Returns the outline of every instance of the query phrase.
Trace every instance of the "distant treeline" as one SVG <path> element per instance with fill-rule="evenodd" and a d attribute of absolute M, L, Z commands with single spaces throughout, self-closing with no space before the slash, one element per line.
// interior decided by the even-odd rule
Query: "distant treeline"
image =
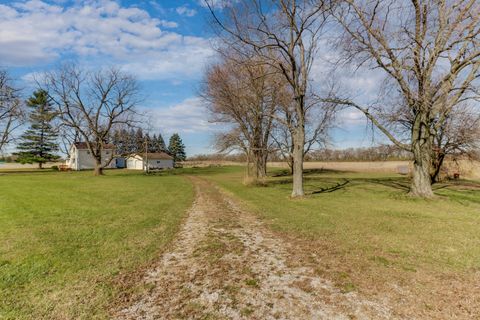
<path fill-rule="evenodd" d="M 413 155 L 409 152 L 392 145 L 380 145 L 380 146 L 357 148 L 335 149 L 325 149 L 313 151 L 306 155 L 306 161 L 382 161 L 405 160 L 411 160 Z"/>
<path fill-rule="evenodd" d="M 305 161 L 376 161 L 411 160 L 412 158 L 411 153 L 392 145 L 382 145 L 373 147 L 359 148 L 333 149 L 326 149 L 310 151 L 305 157 Z M 247 157 L 243 154 L 224 154 L 218 153 L 216 154 L 204 154 L 198 155 L 188 158 L 188 160 L 195 161 L 224 161 L 245 162 Z M 268 157 L 268 161 L 280 162 L 285 161 L 279 153 L 271 152 Z"/>

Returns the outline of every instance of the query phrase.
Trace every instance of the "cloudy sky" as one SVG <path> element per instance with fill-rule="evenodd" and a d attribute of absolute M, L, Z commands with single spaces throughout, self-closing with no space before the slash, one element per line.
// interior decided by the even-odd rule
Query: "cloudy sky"
<path fill-rule="evenodd" d="M 63 61 L 75 61 L 90 68 L 112 65 L 116 65 L 133 74 L 139 79 L 146 98 L 142 107 L 150 110 L 153 131 L 160 132 L 166 139 L 174 132 L 178 132 L 184 140 L 189 155 L 212 152 L 212 135 L 219 127 L 208 122 L 208 117 L 197 95 L 200 80 L 206 64 L 212 61 L 214 54 L 210 44 L 213 36 L 207 23 L 208 13 L 200 0 L 169 0 L 119 1 L 103 0 L 80 1 L 58 0 L 6 1 L 0 0 L 0 67 L 5 68 L 20 82 L 23 88 L 28 88 L 33 75 L 49 70 Z M 334 147 L 367 146 L 372 144 L 362 116 L 355 111 L 347 111 L 342 116 L 343 120 L 333 134 Z M 370 88 L 373 81 L 365 78 L 351 83 L 351 87 Z"/>

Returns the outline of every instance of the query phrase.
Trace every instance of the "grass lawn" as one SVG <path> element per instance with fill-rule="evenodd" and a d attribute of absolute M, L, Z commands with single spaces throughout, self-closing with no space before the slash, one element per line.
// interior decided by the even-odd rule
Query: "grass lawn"
<path fill-rule="evenodd" d="M 305 178 L 306 197 L 302 199 L 291 199 L 291 178 L 278 169 L 272 170 L 265 186 L 246 186 L 242 184 L 244 168 L 233 167 L 197 169 L 193 172 L 213 181 L 244 202 L 245 207 L 259 216 L 272 229 L 290 244 L 291 262 L 298 267 L 310 266 L 321 277 L 329 280 L 343 292 L 358 292 L 373 299 L 388 300 L 398 318 L 412 319 L 475 318 L 480 312 L 480 295 L 478 289 L 480 278 L 480 183 L 460 181 L 450 185 L 435 185 L 436 198 L 429 200 L 415 199 L 406 195 L 409 183 L 407 178 L 397 175 L 325 171 L 307 171 Z"/>
<path fill-rule="evenodd" d="M 422 266 L 440 271 L 467 272 L 473 270 L 480 270 L 480 185 L 473 182 L 461 182 L 454 185 L 435 185 L 437 198 L 430 200 L 414 199 L 407 196 L 408 182 L 406 178 L 398 175 L 349 173 L 326 171 L 313 171 L 306 174 L 305 188 L 309 195 L 303 199 L 293 200 L 289 198 L 291 190 L 291 179 L 278 169 L 271 172 L 267 187 L 255 186 L 246 186 L 242 184 L 244 169 L 237 167 L 207 168 L 204 175 L 241 199 L 261 217 L 265 219 L 274 230 L 303 238 L 329 242 L 342 252 L 366 260 L 371 263 L 408 270 L 412 270 Z M 202 174 L 200 168 L 197 174 Z"/>
<path fill-rule="evenodd" d="M 119 283 L 122 274 L 128 274 L 152 261 L 174 236 L 193 198 L 193 191 L 190 183 L 181 176 L 150 176 L 124 171 L 107 171 L 105 177 L 93 177 L 91 172 L 37 172 L 0 174 L 0 285 L 0 319 L 107 319 L 108 306 L 125 288 Z"/>

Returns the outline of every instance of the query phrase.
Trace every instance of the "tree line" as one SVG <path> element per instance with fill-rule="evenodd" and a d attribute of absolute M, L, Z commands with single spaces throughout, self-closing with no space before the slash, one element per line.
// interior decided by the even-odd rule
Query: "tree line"
<path fill-rule="evenodd" d="M 341 111 L 350 108 L 360 111 L 371 124 L 398 148 L 411 155 L 413 166 L 410 194 L 419 197 L 433 197 L 432 187 L 447 154 L 468 154 L 478 149 L 480 120 L 479 101 L 480 59 L 480 2 L 473 0 L 268 0 L 239 0 L 220 7 L 209 0 L 204 0 L 211 13 L 212 25 L 220 40 L 216 42 L 219 61 L 207 69 L 201 94 L 209 105 L 213 121 L 228 123 L 231 129 L 217 136 L 217 148 L 222 151 L 240 149 L 252 165 L 254 178 L 261 179 L 265 174 L 266 159 L 269 153 L 281 153 L 291 166 L 293 174 L 292 197 L 303 196 L 303 162 L 310 149 L 327 146 L 329 133 Z M 374 93 L 360 97 L 345 83 L 359 76 L 367 76 L 372 69 L 383 77 Z"/>
<path fill-rule="evenodd" d="M 95 161 L 95 175 L 101 175 L 104 168 L 117 156 L 125 156 L 132 153 L 149 152 L 165 152 L 173 156 L 174 161 L 185 161 L 185 147 L 179 135 L 175 134 L 171 135 L 168 148 L 160 134 L 144 134 L 141 125 L 144 116 L 137 109 L 140 100 L 140 96 L 137 82 L 133 76 L 112 68 L 95 71 L 84 70 L 73 64 L 68 64 L 46 73 L 37 80 L 38 89 L 25 101 L 21 98 L 20 90 L 16 89 L 13 79 L 9 78 L 7 71 L 0 71 L 0 151 L 15 138 L 14 130 L 28 125 L 27 129 L 18 138 L 16 157 L 19 163 L 38 163 L 40 169 L 44 163 L 58 160 L 60 149 L 67 155 L 73 142 L 85 142 Z M 116 150 L 108 159 L 103 159 L 102 151 L 108 145 L 114 143 Z"/>

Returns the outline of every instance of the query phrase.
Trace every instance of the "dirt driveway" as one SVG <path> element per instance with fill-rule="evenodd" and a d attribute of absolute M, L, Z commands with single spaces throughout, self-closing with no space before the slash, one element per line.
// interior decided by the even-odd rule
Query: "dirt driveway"
<path fill-rule="evenodd" d="M 123 306 L 114 312 L 114 318 L 119 319 L 389 319 L 394 318 L 386 302 L 370 301 L 355 293 L 343 293 L 328 281 L 317 276 L 311 268 L 292 264 L 287 253 L 289 244 L 269 231 L 251 214 L 242 210 L 234 199 L 206 181 L 196 177 L 190 177 L 196 188 L 196 199 L 182 228 L 170 250 L 163 254 L 156 265 L 146 273 L 143 280 L 146 286 L 150 288 L 149 292 L 137 298 L 129 306 Z"/>

